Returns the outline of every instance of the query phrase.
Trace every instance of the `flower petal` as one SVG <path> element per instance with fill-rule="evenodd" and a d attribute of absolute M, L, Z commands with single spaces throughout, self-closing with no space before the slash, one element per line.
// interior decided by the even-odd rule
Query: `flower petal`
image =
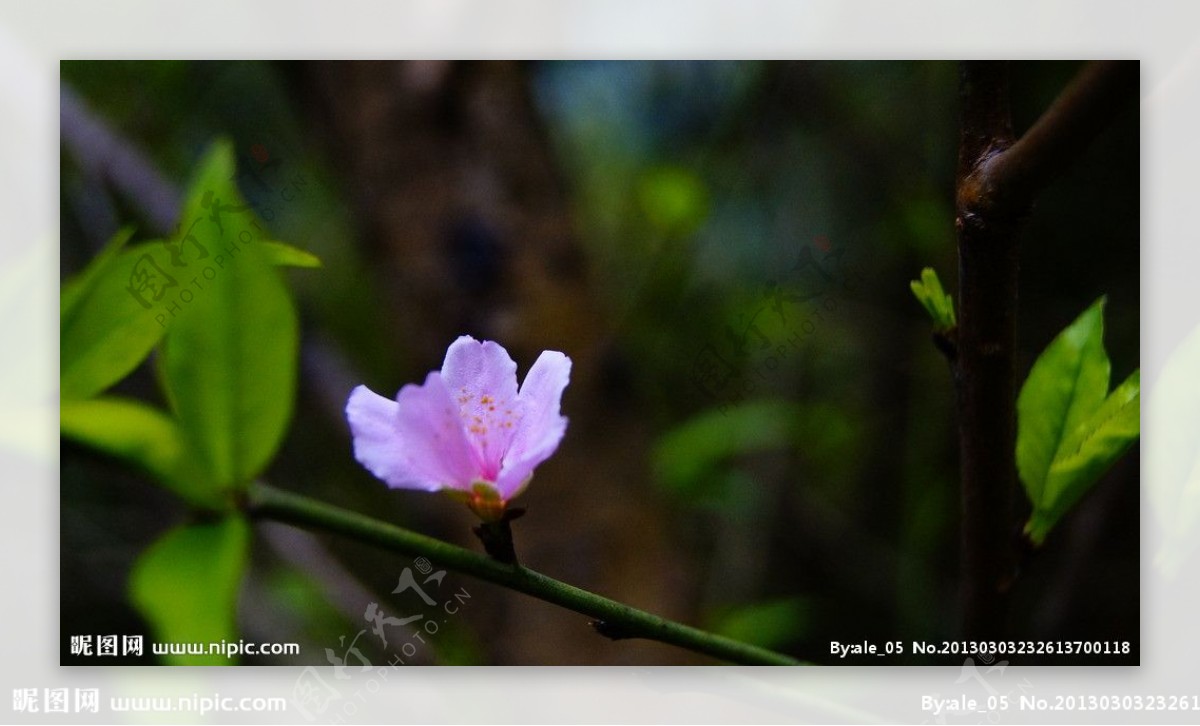
<path fill-rule="evenodd" d="M 353 434 L 355 458 L 390 487 L 434 491 L 444 488 L 468 490 L 475 476 L 474 458 L 463 431 L 457 410 L 439 374 L 432 371 L 422 386 L 406 385 L 400 391 L 396 401 L 391 401 L 362 386 L 355 388 L 347 403 L 346 414 Z"/>
<path fill-rule="evenodd" d="M 475 453 L 479 473 L 484 480 L 494 481 L 499 473 L 501 461 L 521 417 L 518 395 L 515 363 L 503 347 L 492 341 L 479 342 L 469 336 L 461 336 L 448 349 L 441 371 L 442 377 L 450 394 L 456 403 L 463 427 Z"/>
<path fill-rule="evenodd" d="M 568 420 L 560 414 L 561 396 L 569 381 L 571 360 L 559 351 L 544 351 L 528 372 L 518 395 L 522 415 L 510 442 L 497 483 L 501 496 L 507 499 L 519 493 L 533 473 L 534 469 L 552 455 L 563 438 Z"/>

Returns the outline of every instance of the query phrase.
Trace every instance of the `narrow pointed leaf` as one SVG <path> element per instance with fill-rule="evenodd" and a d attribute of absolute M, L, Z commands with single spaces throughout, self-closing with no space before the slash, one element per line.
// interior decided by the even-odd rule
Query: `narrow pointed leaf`
<path fill-rule="evenodd" d="M 102 392 L 122 379 L 139 365 L 166 333 L 170 320 L 165 303 L 175 299 L 170 296 L 179 289 L 178 280 L 159 265 L 163 260 L 163 249 L 155 243 L 143 243 L 123 250 L 104 261 L 99 269 L 86 280 L 77 280 L 64 289 L 63 312 L 60 325 L 60 390 L 63 399 L 84 399 Z M 172 287 L 164 286 L 168 278 L 176 284 Z"/>
<path fill-rule="evenodd" d="M 1018 399 L 1018 425 L 1017 458 L 1018 470 L 1034 510 L 1025 531 L 1031 541 L 1039 546 L 1057 523 L 1140 436 L 1140 373 L 1136 371 L 1109 394 L 1110 363 L 1103 346 L 1103 315 L 1104 297 L 1100 299 L 1055 339 L 1035 363 Z"/>
<path fill-rule="evenodd" d="M 298 348 L 298 321 L 290 294 L 258 243 L 243 241 L 254 236 L 256 222 L 233 184 L 233 154 L 227 145 L 219 144 L 207 157 L 188 195 L 188 211 L 196 216 L 183 218 L 197 249 L 204 248 L 220 270 L 180 311 L 163 343 L 160 371 L 170 400 L 183 427 L 219 487 L 244 485 L 267 465 L 283 437 L 293 408 Z"/>
<path fill-rule="evenodd" d="M 1053 461 L 1066 440 L 1099 407 L 1106 397 L 1110 373 L 1110 363 L 1103 347 L 1103 298 L 1100 298 L 1055 338 L 1035 362 L 1020 392 L 1017 403 L 1018 427 L 1016 454 L 1019 474 L 1028 495 L 1035 508 L 1044 501 L 1044 488 Z"/>
<path fill-rule="evenodd" d="M 1104 402 L 1064 443 L 1053 462 L 1045 485 L 1043 498 L 1033 512 L 1026 530 L 1034 544 L 1040 544 L 1057 521 L 1078 502 L 1087 491 L 1128 449 L 1138 439 L 1140 432 L 1140 372 L 1136 371 L 1113 391 Z"/>
<path fill-rule="evenodd" d="M 209 159 L 188 198 L 189 219 L 187 235 L 125 246 L 133 229 L 121 231 L 81 273 L 64 284 L 60 299 L 60 390 L 62 399 L 89 399 L 117 383 L 142 363 L 171 327 L 209 287 L 218 282 L 241 252 L 254 245 L 268 262 L 279 266 L 320 267 L 320 260 L 312 254 L 277 241 L 256 241 L 262 230 L 253 226 L 247 212 L 220 214 L 224 235 L 212 226 L 211 205 L 245 207 L 232 184 L 219 175 L 233 164 Z M 218 190 L 208 197 L 209 211 L 204 208 L 206 190 Z"/>
<path fill-rule="evenodd" d="M 117 232 L 100 253 L 88 263 L 87 267 L 74 277 L 63 284 L 60 296 L 60 320 L 64 320 L 77 313 L 80 302 L 98 279 L 106 272 L 133 235 L 134 227 L 126 227 Z"/>
<path fill-rule="evenodd" d="M 307 251 L 294 247 L 285 243 L 271 240 L 267 240 L 255 243 L 262 249 L 267 260 L 275 265 L 305 268 L 318 268 L 322 266 L 320 258 Z"/>
<path fill-rule="evenodd" d="M 936 273 L 932 268 L 924 268 L 920 280 L 914 280 L 910 282 L 910 288 L 917 299 L 927 311 L 938 330 L 948 330 L 956 326 L 956 320 L 952 298 L 946 294 Z"/>

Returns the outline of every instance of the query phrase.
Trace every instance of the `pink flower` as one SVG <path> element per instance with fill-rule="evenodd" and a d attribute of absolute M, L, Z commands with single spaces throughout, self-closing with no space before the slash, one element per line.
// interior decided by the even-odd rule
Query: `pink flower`
<path fill-rule="evenodd" d="M 346 409 L 357 460 L 390 487 L 428 491 L 445 490 L 466 502 L 482 519 L 494 521 L 503 516 L 507 502 L 521 492 L 529 482 L 536 467 L 554 454 L 565 432 L 567 419 L 560 415 L 560 398 L 569 380 L 571 360 L 561 352 L 544 351 L 530 369 L 518 392 L 515 364 L 503 347 L 492 341 L 479 342 L 469 336 L 461 336 L 449 348 L 440 371 L 429 372 L 423 385 L 408 384 L 401 388 L 395 400 L 389 400 L 360 385 L 351 392 Z"/>

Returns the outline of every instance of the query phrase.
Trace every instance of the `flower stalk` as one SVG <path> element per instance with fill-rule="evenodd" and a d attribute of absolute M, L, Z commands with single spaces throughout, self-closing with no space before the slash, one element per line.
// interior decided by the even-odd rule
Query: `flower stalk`
<path fill-rule="evenodd" d="M 314 499 L 282 490 L 262 483 L 251 485 L 246 504 L 248 513 L 257 518 L 282 522 L 307 529 L 335 534 L 410 556 L 423 556 L 450 570 L 484 580 L 568 609 L 599 621 L 623 638 L 643 638 L 665 643 L 731 663 L 751 665 L 804 665 L 792 657 L 672 621 L 554 579 L 515 563 L 506 564 L 472 551 Z"/>
<path fill-rule="evenodd" d="M 489 556 L 501 563 L 513 565 L 518 564 L 510 522 L 525 514 L 524 508 L 506 509 L 500 519 L 492 521 L 486 519 L 471 530 L 481 542 Z"/>

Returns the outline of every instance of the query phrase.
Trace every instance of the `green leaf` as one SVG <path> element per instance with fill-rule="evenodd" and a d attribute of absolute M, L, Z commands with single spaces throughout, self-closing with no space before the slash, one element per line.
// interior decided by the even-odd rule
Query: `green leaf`
<path fill-rule="evenodd" d="M 88 279 L 76 279 L 65 288 L 60 333 L 60 389 L 63 400 L 88 398 L 105 390 L 126 376 L 144 360 L 166 332 L 170 319 L 164 307 L 155 304 L 153 291 L 138 291 L 138 280 L 159 277 L 159 272 L 171 274 L 157 264 L 156 257 L 162 257 L 162 248 L 153 243 L 143 243 L 121 251 L 84 274 Z M 168 288 L 158 288 L 166 299 Z M 148 278 L 138 277 L 143 271 Z"/>
<path fill-rule="evenodd" d="M 116 253 L 93 271 L 92 267 L 64 286 L 61 301 L 62 309 L 60 329 L 60 390 L 63 399 L 86 399 L 103 392 L 129 374 L 144 360 L 191 304 L 184 301 L 200 297 L 210 283 L 201 266 L 187 276 L 170 264 L 170 255 L 162 241 L 147 241 Z M 301 250 L 276 242 L 263 243 L 264 254 L 273 264 L 304 267 L 320 266 L 319 259 Z M 163 286 L 140 291 L 141 300 L 137 297 L 139 272 L 161 281 Z M 233 259 L 224 259 L 208 266 L 216 280 L 223 275 Z"/>
<path fill-rule="evenodd" d="M 719 463 L 734 456 L 777 448 L 794 440 L 800 430 L 799 413 L 795 405 L 774 401 L 740 403 L 725 410 L 714 410 L 701 414 L 663 436 L 653 453 L 656 477 L 666 488 L 680 492 L 691 491 L 703 475 Z"/>
<path fill-rule="evenodd" d="M 1025 531 L 1034 544 L 1041 544 L 1056 523 L 1124 452 L 1139 436 L 1139 407 L 1140 375 L 1136 372 L 1108 396 L 1110 363 L 1103 346 L 1103 308 L 1106 300 L 1102 297 L 1053 340 L 1034 364 L 1020 392 L 1017 403 L 1018 429 L 1016 457 L 1019 475 L 1034 509 Z"/>
<path fill-rule="evenodd" d="M 172 326 L 212 284 L 219 282 L 241 253 L 253 246 L 266 261 L 281 266 L 318 267 L 321 260 L 307 252 L 264 237 L 266 233 L 232 182 L 234 167 L 232 147 L 221 141 L 202 160 L 186 194 L 181 224 L 173 236 L 125 248 L 133 230 L 121 230 L 80 275 L 64 284 L 60 300 L 60 387 L 62 399 L 85 399 L 97 395 L 128 375 L 144 360 Z"/>
<path fill-rule="evenodd" d="M 156 639 L 162 642 L 206 645 L 222 641 L 237 641 L 236 610 L 239 588 L 248 560 L 249 526 L 241 516 L 228 516 L 222 520 L 184 525 L 173 529 L 143 552 L 135 564 L 130 578 L 130 599 L 152 628 Z M 167 662 L 173 665 L 212 665 L 231 664 L 235 661 L 221 654 L 165 655 Z"/>
<path fill-rule="evenodd" d="M 653 452 L 655 483 L 672 494 L 686 497 L 690 504 L 717 506 L 730 513 L 750 503 L 759 491 L 752 479 L 732 466 L 738 457 L 783 449 L 804 451 L 806 460 L 821 471 L 841 471 L 859 439 L 855 419 L 843 407 L 821 402 L 808 402 L 802 407 L 785 401 L 766 399 L 723 406 L 699 414 L 661 436 Z"/>
<path fill-rule="evenodd" d="M 115 457 L 131 462 L 151 474 L 166 487 L 193 504 L 210 509 L 220 508 L 223 503 L 218 491 L 205 480 L 203 470 L 190 451 L 186 438 L 175 420 L 160 410 L 133 400 L 111 397 L 103 397 L 84 401 L 62 401 L 60 425 L 62 435 Z"/>
<path fill-rule="evenodd" d="M 1064 443 L 1052 464 L 1045 486 L 1043 500 L 1032 516 L 1028 529 L 1031 539 L 1036 543 L 1042 542 L 1059 517 L 1075 505 L 1086 492 L 1125 452 L 1140 435 L 1140 372 L 1136 371 L 1113 391 L 1104 402 Z"/>
<path fill-rule="evenodd" d="M 928 267 L 923 269 L 920 280 L 914 280 L 910 282 L 910 288 L 917 299 L 925 308 L 933 321 L 936 329 L 941 330 L 950 330 L 956 326 L 956 319 L 952 297 L 946 294 L 936 272 Z"/>
<path fill-rule="evenodd" d="M 95 283 L 110 267 L 134 233 L 134 227 L 125 227 L 116 233 L 97 256 L 77 275 L 63 284 L 60 296 L 60 322 L 77 313 L 79 304 Z"/>
<path fill-rule="evenodd" d="M 206 464 L 214 482 L 222 488 L 245 484 L 268 464 L 285 433 L 293 408 L 298 350 L 298 321 L 290 294 L 257 242 L 242 243 L 254 221 L 248 213 L 225 212 L 222 226 L 197 211 L 201 221 L 189 228 L 199 244 L 221 258 L 221 269 L 180 312 L 163 344 L 160 370 L 170 400 L 188 436 Z M 233 184 L 233 156 L 228 145 L 218 144 L 203 164 L 190 195 L 188 208 L 203 211 L 204 200 L 238 209 L 248 209 Z"/>
<path fill-rule="evenodd" d="M 1017 457 L 1018 471 L 1032 502 L 1036 505 L 1043 501 L 1044 485 L 1054 459 L 1066 438 L 1101 405 L 1107 392 L 1111 366 L 1103 347 L 1103 307 L 1105 300 L 1101 298 L 1055 338 L 1035 362 L 1018 396 L 1017 407 L 1018 420 Z"/>
<path fill-rule="evenodd" d="M 810 620 L 810 608 L 807 600 L 800 598 L 783 598 L 724 610 L 710 620 L 709 629 L 718 634 L 743 642 L 765 648 L 773 649 L 782 647 L 804 635 L 808 628 Z"/>
<path fill-rule="evenodd" d="M 280 266 L 287 266 L 305 268 L 318 268 L 322 266 L 321 259 L 307 251 L 277 241 L 268 240 L 254 243 L 262 249 L 267 260 L 273 264 Z"/>

